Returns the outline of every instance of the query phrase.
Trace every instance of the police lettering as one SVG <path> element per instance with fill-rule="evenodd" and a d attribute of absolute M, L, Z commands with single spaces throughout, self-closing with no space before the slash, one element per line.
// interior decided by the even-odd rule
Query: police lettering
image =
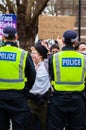
<path fill-rule="evenodd" d="M 6 52 L 0 52 L 0 60 L 3 60 L 14 61 L 16 60 L 16 53 Z"/>
<path fill-rule="evenodd" d="M 81 67 L 82 61 L 81 63 L 81 58 L 62 58 L 62 66 L 65 67 Z"/>

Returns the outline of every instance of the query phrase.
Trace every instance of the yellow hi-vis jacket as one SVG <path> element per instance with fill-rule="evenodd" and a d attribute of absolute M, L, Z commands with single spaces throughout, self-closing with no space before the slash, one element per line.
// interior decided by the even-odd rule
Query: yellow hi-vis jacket
<path fill-rule="evenodd" d="M 26 59 L 27 55 L 27 51 L 24 50 L 16 47 L 10 46 L 4 46 L 0 48 L 0 90 L 14 90 L 12 89 L 18 90 L 22 90 L 25 86 L 25 72 L 24 74 Z"/>
<path fill-rule="evenodd" d="M 85 58 L 86 56 L 83 55 L 75 51 L 62 51 L 58 53 L 53 55 L 53 60 L 54 76 L 54 82 L 53 80 L 54 89 L 57 91 L 80 91 L 84 90 L 84 81 L 86 73 L 86 58 Z"/>

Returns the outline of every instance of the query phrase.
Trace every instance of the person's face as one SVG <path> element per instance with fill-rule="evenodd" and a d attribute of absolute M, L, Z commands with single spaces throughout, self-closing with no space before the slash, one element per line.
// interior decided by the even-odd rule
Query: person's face
<path fill-rule="evenodd" d="M 79 47 L 78 51 L 82 53 L 85 52 L 86 52 L 86 45 L 85 44 L 81 44 Z"/>
<path fill-rule="evenodd" d="M 58 50 L 60 49 L 55 48 L 54 47 L 51 51 L 52 54 L 54 54 L 60 51 Z"/>
<path fill-rule="evenodd" d="M 42 60 L 42 56 L 37 52 L 39 51 L 33 50 L 32 49 L 31 55 L 34 63 L 37 64 Z"/>

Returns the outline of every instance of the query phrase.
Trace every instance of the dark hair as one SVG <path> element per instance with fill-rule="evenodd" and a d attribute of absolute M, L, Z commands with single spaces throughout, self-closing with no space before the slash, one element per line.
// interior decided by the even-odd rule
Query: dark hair
<path fill-rule="evenodd" d="M 86 43 L 84 42 L 77 42 L 79 43 L 75 46 L 75 50 L 79 49 L 79 46 L 83 44 L 86 45 Z"/>
<path fill-rule="evenodd" d="M 38 45 L 42 43 L 43 39 L 39 39 L 36 43 Z"/>
<path fill-rule="evenodd" d="M 40 44 L 38 45 L 38 44 L 33 47 L 39 52 L 39 53 L 43 58 L 43 59 L 47 58 L 47 55 L 48 51 L 46 47 Z"/>
<path fill-rule="evenodd" d="M 57 45 L 58 43 L 58 41 L 56 40 L 54 40 Z"/>
<path fill-rule="evenodd" d="M 64 43 L 65 43 L 65 45 L 69 46 L 73 46 L 74 42 L 70 42 L 66 40 Z"/>
<path fill-rule="evenodd" d="M 17 38 L 13 36 L 10 37 L 4 37 L 8 40 L 15 40 Z"/>
<path fill-rule="evenodd" d="M 60 49 L 58 44 L 57 43 L 53 44 L 50 48 L 50 53 L 51 51 L 51 50 L 55 48 Z"/>

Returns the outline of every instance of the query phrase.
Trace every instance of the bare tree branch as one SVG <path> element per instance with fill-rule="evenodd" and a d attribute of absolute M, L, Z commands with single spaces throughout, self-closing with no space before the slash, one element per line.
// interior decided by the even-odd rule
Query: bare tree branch
<path fill-rule="evenodd" d="M 28 0 L 24 0 L 21 2 L 23 3 L 21 4 L 26 6 L 28 2 Z"/>
<path fill-rule="evenodd" d="M 33 17 L 29 16 L 27 22 L 26 20 L 27 24 L 37 20 L 38 18 L 38 17 L 44 9 L 46 6 L 49 0 L 42 0 L 40 4 L 40 0 L 35 0 L 36 4 L 35 6 L 36 6 L 34 10 L 33 9 L 34 13 L 33 11 L 33 16 L 31 16 Z M 29 12 L 29 15 L 31 15 L 31 12 Z M 32 1 L 33 0 L 31 0 L 31 1 Z M 32 2 L 32 4 L 33 4 L 33 3 Z M 27 13 L 28 13 L 28 12 L 27 11 Z"/>
<path fill-rule="evenodd" d="M 16 0 L 16 2 L 17 8 L 20 4 L 20 0 Z"/>
<path fill-rule="evenodd" d="M 41 3 L 42 4 L 38 4 L 40 3 L 40 0 L 37 0 L 37 5 L 35 9 L 33 14 L 33 18 L 32 19 L 34 20 L 39 16 L 46 6 L 49 0 L 42 0 Z M 38 7 L 39 5 L 39 9 Z"/>
<path fill-rule="evenodd" d="M 47 5 L 47 2 L 50 0 L 22 0 L 22 3 L 20 0 L 5 0 L 6 1 L 4 5 L 4 0 L 3 2 L 3 7 L 6 4 L 6 7 L 8 7 L 9 13 L 14 13 L 14 12 L 17 8 L 17 27 L 19 38 L 20 44 L 22 48 L 24 48 L 28 49 L 28 47 L 32 45 L 32 42 L 34 45 L 34 40 L 36 35 L 38 31 L 38 20 L 37 22 L 39 14 L 41 14 L 41 13 Z M 15 6 L 15 10 L 14 8 Z"/>
<path fill-rule="evenodd" d="M 8 7 L 9 13 L 14 13 L 13 6 L 12 2 L 10 0 L 6 0 L 7 5 Z"/>
<path fill-rule="evenodd" d="M 6 7 L 4 7 L 4 6 L 0 4 L 0 10 L 4 13 L 6 13 Z"/>
<path fill-rule="evenodd" d="M 27 22 L 27 24 L 30 19 L 31 21 L 31 8 L 33 7 L 34 1 L 35 0 L 28 0 L 27 5 L 26 16 Z"/>

